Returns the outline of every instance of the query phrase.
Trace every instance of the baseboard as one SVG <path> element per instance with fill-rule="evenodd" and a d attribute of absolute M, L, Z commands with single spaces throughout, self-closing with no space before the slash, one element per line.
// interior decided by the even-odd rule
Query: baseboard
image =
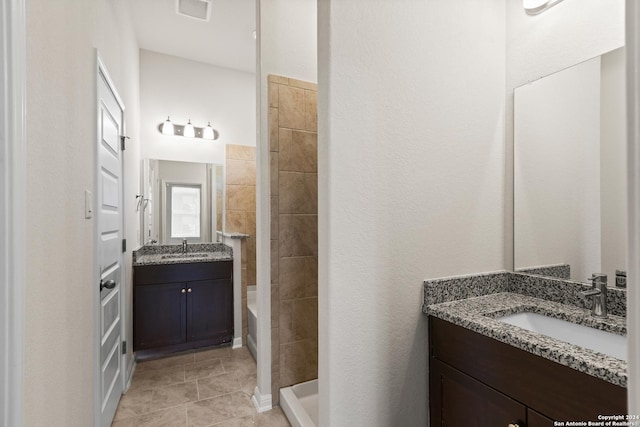
<path fill-rule="evenodd" d="M 135 356 L 132 356 L 128 366 L 127 368 L 127 372 L 125 385 L 124 392 L 128 391 L 128 390 L 131 385 L 132 380 L 137 364 L 135 360 Z"/>
<path fill-rule="evenodd" d="M 251 399 L 258 413 L 266 412 L 272 409 L 272 394 L 261 395 L 260 391 L 257 386 L 254 391 L 254 394 Z"/>
<path fill-rule="evenodd" d="M 238 338 L 233 338 L 232 350 L 233 349 L 237 349 L 242 347 L 243 345 L 242 338 L 240 337 L 236 337 Z"/>

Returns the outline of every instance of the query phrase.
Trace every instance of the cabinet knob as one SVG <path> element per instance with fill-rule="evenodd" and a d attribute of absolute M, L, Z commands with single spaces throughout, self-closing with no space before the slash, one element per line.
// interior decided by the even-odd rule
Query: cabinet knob
<path fill-rule="evenodd" d="M 188 288 L 187 292 L 190 293 L 192 292 L 192 289 L 190 288 Z"/>
<path fill-rule="evenodd" d="M 184 293 L 182 294 L 186 293 L 186 291 L 183 287 L 183 289 L 181 289 L 181 293 Z"/>

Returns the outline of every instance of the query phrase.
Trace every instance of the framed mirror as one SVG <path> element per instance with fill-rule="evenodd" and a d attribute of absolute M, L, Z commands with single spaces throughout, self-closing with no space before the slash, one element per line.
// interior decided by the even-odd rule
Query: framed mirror
<path fill-rule="evenodd" d="M 610 286 L 614 285 L 617 271 L 626 271 L 627 225 L 625 95 L 625 70 L 624 47 L 516 88 L 514 99 L 514 270 L 528 273 L 565 278 L 584 282 L 595 272 L 607 274 Z"/>
<path fill-rule="evenodd" d="M 145 159 L 142 166 L 143 192 L 143 199 L 139 204 L 139 210 L 143 218 L 142 240 L 144 244 L 179 244 L 185 239 L 191 243 L 216 242 L 216 231 L 223 231 L 223 183 L 223 165 L 205 163 L 185 162 L 151 159 Z"/>

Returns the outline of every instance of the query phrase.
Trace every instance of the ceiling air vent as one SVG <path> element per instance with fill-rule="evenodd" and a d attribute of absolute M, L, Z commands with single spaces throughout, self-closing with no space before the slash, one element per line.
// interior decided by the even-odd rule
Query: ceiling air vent
<path fill-rule="evenodd" d="M 205 21 L 207 21 L 210 19 L 211 9 L 211 0 L 176 0 L 177 5 L 176 10 L 179 15 L 185 16 Z"/>

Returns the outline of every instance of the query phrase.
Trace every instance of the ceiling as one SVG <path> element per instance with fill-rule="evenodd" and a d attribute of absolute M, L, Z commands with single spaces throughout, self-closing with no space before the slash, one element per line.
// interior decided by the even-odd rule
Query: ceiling
<path fill-rule="evenodd" d="M 254 73 L 256 66 L 256 42 L 253 37 L 253 32 L 256 28 L 255 19 L 256 9 L 255 0 L 211 0 L 211 17 L 209 21 L 203 21 L 176 14 L 176 0 L 130 0 L 133 23 L 140 48 L 223 67 Z"/>

